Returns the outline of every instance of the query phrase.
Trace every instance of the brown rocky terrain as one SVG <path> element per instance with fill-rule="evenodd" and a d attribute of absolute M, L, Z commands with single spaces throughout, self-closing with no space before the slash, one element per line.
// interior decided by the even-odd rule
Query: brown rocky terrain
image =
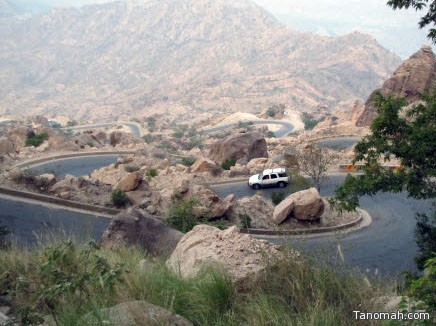
<path fill-rule="evenodd" d="M 170 115 L 180 115 L 187 120 L 205 112 L 260 111 L 272 103 L 286 103 L 291 108 L 311 110 L 318 106 L 333 107 L 342 101 L 365 97 L 390 74 L 400 61 L 396 55 L 384 49 L 373 39 L 367 35 L 355 33 L 336 38 L 331 38 L 296 32 L 286 28 L 258 6 L 249 1 L 211 0 L 163 0 L 140 3 L 128 1 L 70 9 L 57 10 L 25 20 L 0 23 L 0 76 L 8 78 L 0 78 L 0 114 L 15 113 L 68 114 L 77 119 L 111 120 L 122 114 L 140 117 L 158 112 Z"/>
<path fill-rule="evenodd" d="M 411 103 L 419 100 L 421 95 L 427 90 L 434 88 L 436 85 L 436 57 L 430 46 L 424 46 L 400 65 L 398 69 L 394 72 L 393 76 L 384 82 L 382 87 L 373 92 L 366 101 L 364 110 L 358 119 L 356 125 L 359 126 L 369 126 L 377 113 L 375 108 L 372 103 L 376 92 L 380 92 L 384 95 L 391 95 L 399 97 L 404 97 Z"/>

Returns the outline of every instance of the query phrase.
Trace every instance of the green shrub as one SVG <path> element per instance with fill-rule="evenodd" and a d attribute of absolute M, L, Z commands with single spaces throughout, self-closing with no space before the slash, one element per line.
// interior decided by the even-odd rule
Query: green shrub
<path fill-rule="evenodd" d="M 50 314 L 57 325 L 62 324 L 58 316 L 68 310 L 73 310 L 78 313 L 86 312 L 84 306 L 95 297 L 105 297 L 110 301 L 111 296 L 114 292 L 116 285 L 121 282 L 124 268 L 120 263 L 111 268 L 109 263 L 99 252 L 99 248 L 93 240 L 79 250 L 71 241 L 65 241 L 60 244 L 49 246 L 38 256 L 31 271 L 24 270 L 21 274 L 14 271 L 9 271 L 2 285 L 4 291 L 6 287 L 13 302 L 18 307 L 17 314 L 22 324 L 31 325 L 43 323 L 45 314 Z"/>
<path fill-rule="evenodd" d="M 271 199 L 274 205 L 277 205 L 285 199 L 286 195 L 287 194 L 283 191 L 272 191 Z"/>
<path fill-rule="evenodd" d="M 112 193 L 111 198 L 114 205 L 118 208 L 125 207 L 128 202 L 129 201 L 127 196 L 126 195 L 123 191 L 119 189 L 115 189 Z"/>
<path fill-rule="evenodd" d="M 142 137 L 144 141 L 148 144 L 152 143 L 155 140 L 152 134 L 147 134 Z"/>
<path fill-rule="evenodd" d="M 244 214 L 239 216 L 239 227 L 246 229 L 250 228 L 251 226 L 252 219 L 246 214 Z"/>
<path fill-rule="evenodd" d="M 224 161 L 221 165 L 222 169 L 226 170 L 230 170 L 231 167 L 236 165 L 236 160 L 234 159 L 228 159 Z"/>
<path fill-rule="evenodd" d="M 274 132 L 272 131 L 268 131 L 267 133 L 267 137 L 270 138 L 275 138 L 276 136 Z"/>
<path fill-rule="evenodd" d="M 37 147 L 41 145 L 44 141 L 48 139 L 48 134 L 46 133 L 42 133 L 38 135 L 32 135 L 34 136 L 29 135 L 27 136 L 31 136 L 26 139 L 25 145 L 28 146 L 32 146 Z"/>
<path fill-rule="evenodd" d="M 315 119 L 311 114 L 304 112 L 302 114 L 302 119 L 306 130 L 312 130 L 318 123 L 323 121 L 324 119 L 325 118 Z"/>
<path fill-rule="evenodd" d="M 153 168 L 149 170 L 146 174 L 146 176 L 153 178 L 154 177 L 158 176 L 158 171 L 155 169 Z"/>
<path fill-rule="evenodd" d="M 196 159 L 195 157 L 186 157 L 182 158 L 182 159 L 181 163 L 186 166 L 191 166 L 195 163 Z"/>
<path fill-rule="evenodd" d="M 189 232 L 194 226 L 198 224 L 198 219 L 193 213 L 193 207 L 199 202 L 194 198 L 185 200 L 181 199 L 176 199 L 173 203 L 170 209 L 169 215 L 166 221 L 168 225 L 184 233 Z"/>
<path fill-rule="evenodd" d="M 424 265 L 425 269 L 425 274 L 412 282 L 411 287 L 410 293 L 412 297 L 418 300 L 421 300 L 427 305 L 426 310 L 429 312 L 436 311 L 436 253 L 433 253 L 433 258 L 428 259 Z"/>

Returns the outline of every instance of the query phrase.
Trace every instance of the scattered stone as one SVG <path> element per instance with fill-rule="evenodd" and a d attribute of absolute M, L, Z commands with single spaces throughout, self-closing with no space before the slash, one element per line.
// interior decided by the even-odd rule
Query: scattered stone
<path fill-rule="evenodd" d="M 265 229 L 274 228 L 275 226 L 271 219 L 272 212 L 274 211 L 274 207 L 270 200 L 261 195 L 257 194 L 253 196 L 244 197 L 236 201 L 233 206 L 231 215 L 235 221 L 238 221 L 246 215 L 251 219 L 251 227 L 254 228 Z"/>
<path fill-rule="evenodd" d="M 125 192 L 132 191 L 138 188 L 139 185 L 142 179 L 142 174 L 137 171 L 135 172 L 130 173 L 119 182 L 116 186 L 116 188 L 121 190 Z"/>
<path fill-rule="evenodd" d="M 64 191 L 66 192 L 61 192 L 59 195 L 60 198 L 67 200 L 71 198 L 71 193 L 68 191 Z"/>
<path fill-rule="evenodd" d="M 131 245 L 138 246 L 150 254 L 158 256 L 166 256 L 170 255 L 184 234 L 171 228 L 150 216 L 137 210 L 129 210 L 120 213 L 112 219 L 111 223 L 104 233 L 101 240 L 102 245 L 110 249 L 114 249 L 124 245 L 131 246 Z"/>
<path fill-rule="evenodd" d="M 200 172 L 209 172 L 216 168 L 217 166 L 217 164 L 213 161 L 207 158 L 203 157 L 199 157 L 191 167 L 191 172 L 195 173 Z"/>
<path fill-rule="evenodd" d="M 203 185 L 194 185 L 191 190 L 185 193 L 185 198 L 195 198 L 198 200 L 196 205 L 193 208 L 193 212 L 195 216 L 200 217 L 219 218 L 226 214 L 229 210 L 233 204 L 228 200 L 223 200 L 214 192 L 210 189 Z"/>
<path fill-rule="evenodd" d="M 193 326 L 193 324 L 184 318 L 169 311 L 161 307 L 142 301 L 131 301 L 122 303 L 110 308 L 101 309 L 96 317 L 94 313 L 89 313 L 82 318 L 79 324 L 94 325 L 101 325 L 99 324 L 134 326 L 138 325 L 157 326 L 167 325 L 170 326 Z"/>
<path fill-rule="evenodd" d="M 40 184 L 46 186 L 53 186 L 56 182 L 57 181 L 55 175 L 48 173 L 44 173 L 46 174 L 43 174 L 36 176 L 35 180 L 36 182 L 36 184 Z"/>

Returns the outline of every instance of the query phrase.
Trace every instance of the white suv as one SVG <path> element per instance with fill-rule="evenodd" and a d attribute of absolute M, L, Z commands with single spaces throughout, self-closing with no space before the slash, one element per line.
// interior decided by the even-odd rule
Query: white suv
<path fill-rule="evenodd" d="M 273 169 L 265 169 L 262 173 L 254 175 L 249 178 L 248 185 L 254 189 L 259 189 L 262 187 L 270 187 L 277 186 L 281 188 L 286 187 L 290 180 L 286 172 L 286 168 L 277 168 Z"/>

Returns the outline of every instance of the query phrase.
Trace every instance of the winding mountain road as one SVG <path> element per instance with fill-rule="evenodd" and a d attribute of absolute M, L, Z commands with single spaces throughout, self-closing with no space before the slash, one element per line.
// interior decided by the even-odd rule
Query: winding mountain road
<path fill-rule="evenodd" d="M 358 231 L 344 234 L 339 233 L 334 236 L 267 238 L 269 241 L 288 244 L 310 254 L 326 257 L 332 261 L 338 261 L 337 247 L 339 243 L 347 265 L 354 266 L 372 273 L 399 273 L 404 270 L 415 271 L 415 265 L 413 260 L 417 253 L 417 249 L 413 235 L 415 225 L 414 214 L 429 210 L 431 206 L 430 201 L 418 201 L 407 198 L 406 194 L 398 194 L 385 193 L 370 197 L 362 197 L 361 202 L 361 207 L 369 212 L 373 220 L 371 225 Z M 61 229 L 92 235 L 98 238 L 109 222 L 107 218 L 98 215 L 72 211 L 65 209 L 5 196 L 0 196 L 0 224 L 8 225 L 20 241 L 35 242 L 35 233 L 51 231 Z M 95 157 L 91 156 L 76 158 L 69 158 L 48 162 L 40 163 L 30 167 L 42 173 L 54 171 L 61 175 L 69 174 L 80 175 L 87 175 L 93 170 L 107 165 L 114 162 L 119 155 L 114 153 L 106 156 Z M 254 195 L 255 191 L 248 187 L 246 182 L 219 185 L 214 185 L 210 187 L 222 197 L 232 193 L 238 198 Z M 330 195 L 336 186 L 344 180 L 345 174 L 337 174 L 330 176 L 329 180 L 322 188 L 321 195 Z M 292 130 L 292 125 L 285 123 L 279 135 L 284 135 Z M 225 129 L 234 125 L 227 125 L 208 129 L 206 132 L 213 132 Z M 356 138 L 351 139 L 341 143 L 341 138 L 333 141 L 346 145 L 357 142 Z M 267 196 L 271 196 L 273 189 L 260 190 Z M 259 124 L 271 123 L 274 121 L 255 121 Z"/>
<path fill-rule="evenodd" d="M 142 128 L 137 123 L 129 122 L 118 122 L 114 123 L 105 123 L 95 124 L 81 125 L 69 127 L 61 128 L 64 130 L 78 130 L 76 131 L 82 130 L 101 129 L 109 127 L 113 127 L 118 125 L 122 125 L 126 126 L 130 129 L 132 134 L 138 137 L 144 136 L 143 135 Z"/>

